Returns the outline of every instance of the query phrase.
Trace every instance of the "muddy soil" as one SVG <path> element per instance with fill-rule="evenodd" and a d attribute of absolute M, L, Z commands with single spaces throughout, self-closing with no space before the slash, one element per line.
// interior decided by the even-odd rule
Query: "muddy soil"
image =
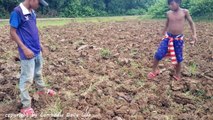
<path fill-rule="evenodd" d="M 148 80 L 146 76 L 151 70 L 153 56 L 162 38 L 161 31 L 164 25 L 164 21 L 143 21 L 136 20 L 132 21 L 97 23 L 74 23 L 61 27 L 48 27 L 41 29 L 41 38 L 44 45 L 49 50 L 48 54 L 44 55 L 45 62 L 43 71 L 44 79 L 48 86 L 55 90 L 59 93 L 56 97 L 50 98 L 46 96 L 38 96 L 34 95 L 35 89 L 34 85 L 30 92 L 32 96 L 33 107 L 38 114 L 44 113 L 59 112 L 64 115 L 68 113 L 79 115 L 74 117 L 80 120 L 86 119 L 91 120 L 179 120 L 213 120 L 213 40 L 213 23 L 197 22 L 198 40 L 196 46 L 190 46 L 189 42 L 191 33 L 189 26 L 186 25 L 185 36 L 184 61 L 182 67 L 182 81 L 176 81 L 171 77 L 174 72 L 168 59 L 164 59 L 160 64 L 161 73 L 155 80 Z M 10 113 L 18 114 L 20 108 L 18 83 L 19 79 L 20 64 L 17 58 L 18 55 L 15 43 L 10 39 L 9 32 L 9 26 L 0 28 L 0 96 L 0 119 L 10 119 L 4 115 Z M 39 118 L 42 119 L 76 119 L 71 117 L 51 117 Z"/>

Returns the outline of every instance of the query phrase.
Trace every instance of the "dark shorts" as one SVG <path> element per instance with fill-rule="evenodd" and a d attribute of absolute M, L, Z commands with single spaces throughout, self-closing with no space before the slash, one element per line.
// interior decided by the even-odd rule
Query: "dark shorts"
<path fill-rule="evenodd" d="M 169 40 L 170 39 L 166 38 L 161 41 L 163 42 L 161 42 L 159 47 L 156 53 L 155 54 L 155 60 L 156 58 L 159 62 L 161 60 L 167 55 L 168 51 L 168 46 Z M 184 60 L 183 57 L 183 51 L 184 41 L 182 40 L 174 40 L 174 47 L 177 60 L 178 63 L 180 63 Z"/>

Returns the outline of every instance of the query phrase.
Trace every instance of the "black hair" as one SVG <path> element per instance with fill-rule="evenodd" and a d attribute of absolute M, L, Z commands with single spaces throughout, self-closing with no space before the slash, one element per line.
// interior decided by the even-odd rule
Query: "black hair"
<path fill-rule="evenodd" d="M 177 4 L 181 5 L 182 0 L 168 0 L 168 4 L 169 6 L 172 2 L 176 2 Z"/>

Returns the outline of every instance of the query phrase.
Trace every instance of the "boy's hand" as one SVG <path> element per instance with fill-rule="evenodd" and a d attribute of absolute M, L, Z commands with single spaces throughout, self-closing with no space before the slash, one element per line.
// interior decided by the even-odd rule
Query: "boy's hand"
<path fill-rule="evenodd" d="M 197 41 L 197 36 L 195 35 L 192 36 L 192 41 L 189 43 L 194 46 Z"/>
<path fill-rule="evenodd" d="M 24 54 L 26 57 L 26 58 L 30 59 L 34 57 L 34 54 L 30 49 L 26 48 L 24 49 L 23 50 Z"/>
<path fill-rule="evenodd" d="M 166 31 L 164 31 L 163 30 L 162 35 L 166 35 Z"/>

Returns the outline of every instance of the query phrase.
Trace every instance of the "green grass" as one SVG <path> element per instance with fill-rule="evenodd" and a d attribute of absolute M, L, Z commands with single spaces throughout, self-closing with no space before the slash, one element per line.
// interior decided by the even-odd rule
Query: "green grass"
<path fill-rule="evenodd" d="M 190 62 L 188 68 L 187 68 L 191 75 L 194 76 L 195 76 L 198 68 L 197 64 L 194 62 Z"/>
<path fill-rule="evenodd" d="M 141 88 L 145 85 L 145 81 L 141 79 L 137 80 L 135 83 L 136 87 L 141 87 Z"/>
<path fill-rule="evenodd" d="M 38 19 L 37 22 L 38 27 L 41 28 L 49 26 L 61 26 L 74 22 L 84 23 L 85 22 L 92 22 L 96 23 L 101 22 L 115 22 L 131 20 L 165 20 L 161 18 L 157 19 L 152 18 L 152 16 L 148 15 L 144 15 L 142 16 L 122 16 L 106 17 L 93 17 L 77 18 L 53 18 L 47 19 L 49 18 Z M 210 22 L 208 21 L 212 22 L 213 21 L 212 17 L 211 20 L 209 17 L 208 19 L 204 18 L 194 18 L 195 21 L 200 22 Z M 0 27 L 7 25 L 9 25 L 9 22 L 7 21 L 1 21 L 0 23 Z"/>
<path fill-rule="evenodd" d="M 133 61 L 130 63 L 131 65 L 134 69 L 139 67 L 139 64 L 136 62 Z"/>
<path fill-rule="evenodd" d="M 193 17 L 193 21 L 196 22 L 213 22 L 213 17 L 205 16 L 201 16 L 199 17 Z M 151 15 L 144 15 L 142 16 L 138 16 L 138 19 L 143 20 L 159 20 L 157 21 L 162 20 L 166 20 L 166 18 L 155 18 Z"/>
<path fill-rule="evenodd" d="M 156 18 L 151 15 L 144 15 L 137 17 L 141 20 L 165 20 L 167 18 Z"/>
<path fill-rule="evenodd" d="M 111 57 L 111 51 L 108 49 L 101 49 L 100 53 L 101 57 L 107 59 Z"/>
<path fill-rule="evenodd" d="M 206 92 L 205 90 L 198 90 L 194 91 L 194 93 L 191 93 L 194 95 L 198 97 L 202 97 L 205 96 Z"/>
<path fill-rule="evenodd" d="M 102 22 L 109 22 L 124 21 L 129 20 L 138 19 L 138 16 L 121 16 L 117 17 L 95 17 L 81 18 L 77 18 L 65 19 L 67 18 L 63 19 L 63 18 L 55 20 L 50 20 L 44 21 L 46 20 L 42 21 L 38 20 L 38 27 L 41 28 L 45 27 L 46 26 L 61 26 L 74 22 L 84 23 L 85 22 L 95 22 L 93 23 Z"/>
<path fill-rule="evenodd" d="M 37 25 L 40 29 L 41 28 L 48 26 L 62 26 L 67 24 L 71 22 L 71 20 L 61 19 L 62 20 L 59 19 L 57 20 L 37 20 Z M 1 21 L 0 23 L 0 27 L 2 27 L 6 25 L 9 25 L 9 22 L 7 21 Z"/>
<path fill-rule="evenodd" d="M 8 25 L 8 21 L 0 21 L 0 27 L 7 25 Z"/>
<path fill-rule="evenodd" d="M 42 112 L 44 115 L 47 114 L 57 115 L 58 113 L 60 115 L 62 112 L 62 103 L 60 99 L 61 98 L 57 98 L 55 102 L 48 104 L 46 108 L 42 110 Z"/>
<path fill-rule="evenodd" d="M 37 25 L 40 29 L 41 28 L 49 26 L 61 26 L 74 22 L 84 23 L 85 22 L 96 22 L 94 23 L 101 22 L 109 22 L 124 21 L 137 19 L 140 17 L 138 16 L 118 16 L 114 17 L 95 17 L 79 18 L 49 18 L 51 19 L 46 18 L 38 19 L 37 21 Z M 9 25 L 9 22 L 7 21 L 1 21 L 0 23 L 0 27 L 7 25 Z"/>
<path fill-rule="evenodd" d="M 201 16 L 199 17 L 193 17 L 193 20 L 196 22 L 213 22 L 213 17 L 211 16 L 212 17 L 208 16 Z"/>
<path fill-rule="evenodd" d="M 70 20 L 48 20 L 42 21 L 38 20 L 37 22 L 37 26 L 40 28 L 46 27 L 49 26 L 62 26 L 67 24 L 71 22 Z"/>

